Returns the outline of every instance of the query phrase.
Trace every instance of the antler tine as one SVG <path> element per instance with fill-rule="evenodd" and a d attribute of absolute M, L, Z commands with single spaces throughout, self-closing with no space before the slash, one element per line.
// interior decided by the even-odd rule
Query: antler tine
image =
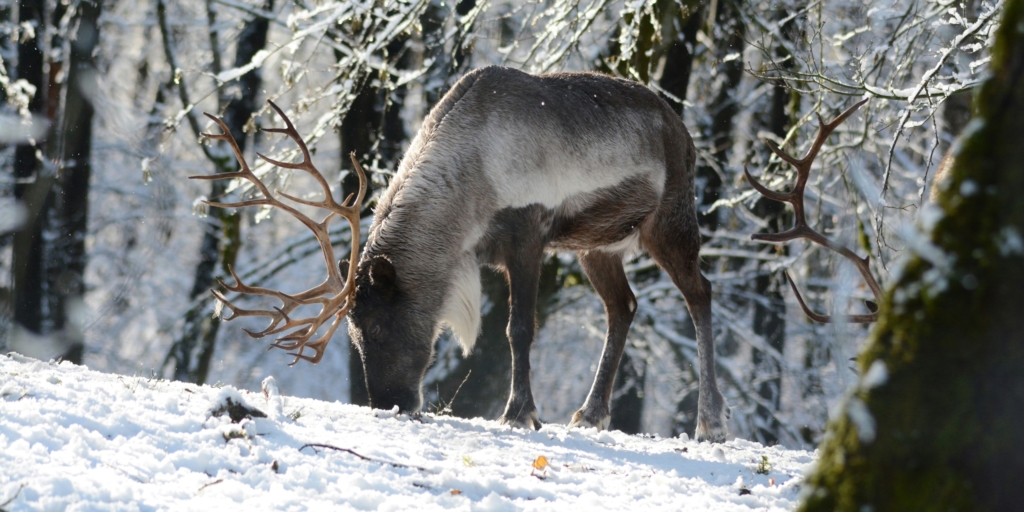
<path fill-rule="evenodd" d="M 817 313 L 810 309 L 805 302 L 792 277 L 786 272 L 784 272 L 788 282 L 801 308 L 808 317 L 817 322 L 822 323 L 830 323 L 832 320 L 831 316 Z M 877 321 L 878 313 L 871 313 L 869 314 L 847 315 L 845 319 L 848 323 L 871 323 Z"/>
<path fill-rule="evenodd" d="M 325 209 L 329 212 L 321 222 L 317 222 L 275 196 L 252 171 L 244 160 L 238 144 L 223 120 L 210 114 L 205 114 L 223 130 L 221 134 L 202 134 L 213 140 L 227 141 L 239 162 L 239 171 L 193 178 L 204 180 L 245 178 L 254 184 L 264 197 L 231 203 L 204 201 L 211 206 L 226 208 L 249 206 L 269 206 L 282 209 L 297 219 L 313 232 L 320 246 L 327 266 L 328 276 L 325 281 L 307 290 L 294 294 L 245 284 L 231 267 L 229 271 L 235 282 L 232 286 L 218 278 L 218 282 L 224 289 L 235 293 L 271 297 L 280 300 L 282 305 L 271 310 L 251 310 L 240 308 L 227 300 L 223 293 L 214 289 L 214 296 L 232 311 L 229 320 L 242 316 L 256 316 L 270 318 L 270 324 L 260 332 L 242 329 L 253 338 L 282 334 L 270 347 L 284 349 L 294 356 L 293 365 L 302 359 L 317 364 L 322 358 L 326 346 L 344 318 L 354 305 L 354 279 L 360 242 L 360 209 L 366 190 L 366 175 L 354 156 L 350 155 L 359 178 L 359 191 L 354 196 L 350 194 L 341 205 L 335 202 L 329 184 L 312 162 L 309 149 L 284 111 L 272 102 L 268 102 L 285 124 L 285 128 L 270 128 L 263 131 L 285 134 L 296 143 L 303 155 L 302 163 L 281 162 L 256 153 L 269 163 L 283 168 L 303 170 L 311 174 L 323 190 L 326 197 L 320 201 L 304 200 L 279 191 L 280 197 L 301 204 Z M 328 229 L 330 222 L 337 216 L 342 216 L 349 222 L 352 232 L 352 248 L 348 275 L 343 283 L 336 263 Z M 314 316 L 294 319 L 289 316 L 298 306 L 320 304 L 320 312 Z M 310 341 L 331 317 L 335 318 L 325 333 L 314 341 Z M 303 353 L 306 348 L 313 350 L 315 355 L 308 356 Z"/>
<path fill-rule="evenodd" d="M 225 208 L 237 208 L 251 206 L 259 206 L 268 205 L 273 206 L 273 202 L 266 199 L 256 199 L 230 203 L 223 203 L 204 199 L 202 202 L 207 205 L 214 207 Z"/>
<path fill-rule="evenodd" d="M 321 325 L 329 316 L 333 315 L 335 319 L 328 331 L 314 342 L 308 340 L 315 334 L 315 330 L 309 330 L 297 331 L 281 338 L 273 344 L 271 348 L 280 348 L 286 350 L 293 350 L 298 349 L 298 353 L 289 353 L 297 358 L 289 365 L 294 365 L 300 359 L 306 360 L 314 364 L 318 363 L 322 357 L 324 349 L 343 319 L 354 306 L 354 296 L 350 295 L 343 298 L 343 303 L 334 314 L 324 314 L 333 310 L 326 307 L 319 317 L 311 323 L 315 325 Z M 303 349 L 308 347 L 313 349 L 315 353 L 313 357 L 302 355 Z"/>
<path fill-rule="evenodd" d="M 222 119 L 207 112 L 203 112 L 204 115 L 215 122 L 222 130 L 222 134 L 201 133 L 202 136 L 215 140 L 223 140 L 229 143 L 235 157 L 239 163 L 243 174 L 252 173 L 244 159 L 240 148 L 237 142 L 226 123 Z"/>
<path fill-rule="evenodd" d="M 807 306 L 803 298 L 794 281 L 787 271 L 783 272 L 801 308 L 808 317 L 820 323 L 829 323 L 831 320 L 829 316 L 816 313 Z"/>
<path fill-rule="evenodd" d="M 204 180 L 209 181 L 242 178 L 248 180 L 261 192 L 268 202 L 273 203 L 277 202 L 263 183 L 254 174 L 245 160 L 237 142 L 226 123 L 220 118 L 204 111 L 205 116 L 212 120 L 222 129 L 222 133 L 218 134 L 203 132 L 201 136 L 214 140 L 226 141 L 230 146 L 239 165 L 239 171 L 233 172 L 227 172 L 210 175 L 189 176 L 189 179 Z M 247 206 L 257 204 L 248 202 L 236 203 L 215 203 L 208 201 L 203 202 L 212 206 L 228 208 Z M 294 216 L 297 212 L 291 211 Z"/>
<path fill-rule="evenodd" d="M 868 101 L 867 98 L 856 103 L 827 123 L 823 119 L 820 114 L 817 114 L 819 125 L 818 131 L 815 139 L 802 160 L 806 165 L 808 173 L 811 165 L 824 143 L 836 128 Z"/>
<path fill-rule="evenodd" d="M 356 170 L 359 181 L 359 188 L 355 200 L 352 205 L 345 207 L 346 208 L 348 215 L 345 216 L 351 221 L 353 218 L 358 219 L 359 211 L 365 195 L 366 189 L 367 188 L 365 171 L 356 158 L 356 154 L 353 150 L 349 156 L 355 170 Z M 347 203 L 348 199 L 347 197 L 344 203 Z"/>
<path fill-rule="evenodd" d="M 781 233 L 762 233 L 750 235 L 752 240 L 770 243 L 782 243 L 802 238 L 826 247 L 854 263 L 871 290 L 876 301 L 880 301 L 883 292 L 871 273 L 868 258 L 860 258 L 852 251 L 836 243 L 810 227 L 806 221 L 804 205 L 804 189 L 814 160 L 826 140 L 837 127 L 868 101 L 865 99 L 855 104 L 826 124 L 819 114 L 819 127 L 815 138 L 804 157 L 797 159 L 784 152 L 771 141 L 765 141 L 768 148 L 786 162 L 794 166 L 797 172 L 797 179 L 792 191 L 784 193 L 770 190 L 757 180 L 744 168 L 745 175 L 753 188 L 767 198 L 772 200 L 789 203 L 794 207 L 795 226 Z M 832 317 L 814 312 L 806 304 L 794 281 L 787 272 L 786 277 L 802 309 L 809 318 L 820 323 L 832 322 Z M 847 316 L 846 321 L 853 323 L 869 323 L 877 320 L 877 313 Z"/>
<path fill-rule="evenodd" d="M 244 328 L 242 329 L 251 337 L 256 338 L 260 338 L 280 332 L 284 329 L 294 327 L 288 325 L 277 327 L 283 318 L 287 321 L 287 315 L 283 315 L 280 308 L 276 308 L 278 312 L 267 310 L 251 310 L 238 307 L 226 299 L 220 292 L 213 290 L 212 292 L 219 301 L 231 310 L 232 316 L 221 318 L 225 321 L 230 321 L 240 317 L 265 317 L 270 319 L 270 323 L 267 327 L 260 331 L 254 331 Z"/>
<path fill-rule="evenodd" d="M 804 159 L 798 159 L 780 149 L 773 141 L 769 140 L 765 140 L 766 146 L 775 154 L 788 163 L 796 167 L 800 167 Z"/>
<path fill-rule="evenodd" d="M 226 289 L 233 292 L 254 295 L 268 296 L 279 299 L 285 304 L 286 312 L 290 312 L 294 307 L 303 303 L 303 301 L 291 295 L 282 292 L 261 287 L 252 286 L 244 284 L 241 279 L 234 270 L 232 265 L 227 268 L 236 284 L 232 287 L 218 277 L 217 282 Z"/>
<path fill-rule="evenodd" d="M 213 289 L 212 293 L 224 306 L 228 307 L 231 313 L 231 317 L 222 317 L 223 320 L 228 321 L 241 316 L 266 316 L 264 310 L 250 310 L 241 308 L 235 305 L 231 302 L 218 291 Z"/>
<path fill-rule="evenodd" d="M 233 314 L 230 318 L 223 318 L 226 322 L 240 316 L 260 316 L 269 318 L 271 323 L 261 331 L 252 331 L 244 329 L 251 337 L 258 338 L 277 333 L 293 327 L 292 322 L 288 315 L 294 308 L 305 303 L 289 295 L 279 291 L 245 285 L 230 266 L 229 271 L 235 280 L 235 285 L 229 285 L 218 277 L 216 281 L 225 289 L 236 293 L 265 296 L 276 298 L 282 302 L 282 307 L 275 307 L 273 311 L 269 310 L 250 310 L 239 308 L 226 299 L 220 291 L 214 290 L 213 293 L 217 299 L 230 308 Z M 286 321 L 285 326 L 278 327 L 282 320 Z"/>
<path fill-rule="evenodd" d="M 340 325 L 344 315 L 339 313 L 325 334 L 313 342 L 306 342 L 299 347 L 297 352 L 288 354 L 296 357 L 289 366 L 296 364 L 300 359 L 305 360 L 313 364 L 319 363 L 322 358 L 328 344 L 334 333 Z M 314 356 L 307 356 L 302 353 L 306 347 L 314 351 Z"/>
<path fill-rule="evenodd" d="M 366 190 L 366 178 L 365 171 L 356 158 L 356 154 L 353 150 L 349 156 L 359 180 L 359 189 L 352 204 L 348 205 L 351 194 L 347 197 L 343 203 L 341 215 L 349 222 L 353 240 L 358 240 L 360 236 L 360 209 Z M 358 263 L 358 243 L 353 243 L 349 259 L 349 266 L 342 294 L 350 294 L 354 293 L 355 283 L 355 276 Z M 354 294 L 350 300 L 346 301 L 344 306 L 346 313 L 354 304 Z M 337 273 L 341 270 L 336 267 L 333 272 Z"/>
<path fill-rule="evenodd" d="M 303 158 L 301 163 L 289 163 L 271 159 L 259 153 L 259 157 L 272 164 L 283 168 L 306 171 L 319 183 L 325 194 L 322 204 L 315 205 L 340 213 L 341 207 L 334 201 L 332 192 L 329 184 L 312 162 L 310 151 L 304 141 L 282 109 L 269 99 L 268 103 L 285 122 L 286 128 L 270 128 L 263 131 L 285 134 L 294 141 L 301 151 Z"/>
<path fill-rule="evenodd" d="M 745 175 L 748 181 L 755 190 L 764 196 L 770 199 L 781 202 L 792 202 L 792 193 L 787 193 L 777 192 L 767 188 L 751 175 L 745 164 L 744 169 Z"/>

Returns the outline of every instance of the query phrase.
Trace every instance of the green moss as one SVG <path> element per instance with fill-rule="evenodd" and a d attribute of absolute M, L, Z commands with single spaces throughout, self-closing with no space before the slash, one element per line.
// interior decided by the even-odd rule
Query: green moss
<path fill-rule="evenodd" d="M 946 214 L 933 231 L 933 243 L 952 259 L 940 268 L 920 257 L 911 260 L 881 305 L 880 320 L 858 363 L 864 373 L 877 361 L 885 362 L 889 378 L 876 388 L 856 390 L 855 397 L 864 402 L 875 421 L 875 438 L 864 440 L 853 421 L 844 413 L 829 424 L 817 469 L 807 477 L 808 496 L 801 510 L 910 510 L 1004 510 L 1020 501 L 1015 494 L 1018 476 L 1024 469 L 1024 353 L 1024 256 L 1007 250 L 1003 229 L 1010 228 L 1024 236 L 1024 146 L 1019 142 L 1024 129 L 1024 0 L 1008 1 L 993 53 L 992 75 L 979 93 L 979 119 L 969 130 L 951 175 L 951 185 L 938 201 Z"/>

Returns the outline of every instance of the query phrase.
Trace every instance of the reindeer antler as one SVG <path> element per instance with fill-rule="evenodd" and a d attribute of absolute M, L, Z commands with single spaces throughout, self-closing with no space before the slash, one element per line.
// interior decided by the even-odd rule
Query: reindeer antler
<path fill-rule="evenodd" d="M 245 316 L 266 316 L 272 321 L 263 331 L 255 332 L 243 329 L 250 336 L 256 338 L 288 332 L 269 347 L 284 349 L 295 357 L 290 366 L 302 359 L 315 364 L 319 362 L 329 341 L 347 313 L 354 305 L 354 279 L 360 240 L 360 209 L 366 189 L 366 174 L 352 152 L 350 157 L 359 178 L 359 189 L 354 199 L 352 193 L 340 204 L 335 202 L 329 184 L 313 164 L 307 147 L 290 120 L 275 103 L 267 101 L 284 122 L 286 128 L 270 128 L 263 131 L 285 134 L 295 142 L 301 151 L 304 160 L 298 163 L 279 162 L 257 153 L 259 157 L 278 167 L 308 172 L 319 184 L 325 193 L 321 201 L 310 201 L 294 197 L 278 190 L 281 197 L 300 204 L 322 208 L 330 213 L 319 223 L 274 196 L 248 166 L 235 139 L 223 120 L 208 113 L 203 113 L 219 125 L 224 133 L 218 134 L 202 133 L 207 138 L 226 141 L 231 147 L 240 166 L 240 171 L 213 175 L 191 176 L 190 179 L 217 180 L 241 178 L 250 181 L 259 191 L 262 197 L 233 203 L 204 202 L 212 207 L 235 208 L 247 206 L 267 206 L 279 208 L 298 220 L 313 232 L 320 245 L 326 264 L 328 276 L 324 282 L 308 290 L 295 294 L 244 284 L 234 270 L 229 268 L 236 284 L 232 287 L 218 278 L 218 283 L 229 291 L 245 294 L 273 297 L 281 301 L 283 305 L 272 310 L 247 310 L 235 306 L 218 291 L 213 291 L 214 296 L 232 311 L 232 315 L 226 321 Z M 328 233 L 329 223 L 337 216 L 344 217 L 351 225 L 352 245 L 347 278 L 342 280 Z M 311 304 L 321 304 L 320 314 L 304 318 L 290 318 L 289 314 L 297 307 Z M 334 316 L 326 333 L 314 341 L 310 341 L 320 327 Z M 302 354 L 307 347 L 315 352 L 312 357 Z"/>
<path fill-rule="evenodd" d="M 753 177 L 745 167 L 744 172 L 752 187 L 768 199 L 788 203 L 793 206 L 796 226 L 782 233 L 756 234 L 751 235 L 752 240 L 778 244 L 801 238 L 809 240 L 834 251 L 853 262 L 873 293 L 877 304 L 882 296 L 881 288 L 871 273 L 869 265 L 869 257 L 860 258 L 851 250 L 838 244 L 809 227 L 805 218 L 804 197 L 804 190 L 814 160 L 825 141 L 835 129 L 869 100 L 865 99 L 855 104 L 827 124 L 818 114 L 819 126 L 816 138 L 803 158 L 798 159 L 784 152 L 770 140 L 766 140 L 766 144 L 772 152 L 793 166 L 797 172 L 797 182 L 790 192 L 784 193 L 770 190 Z M 818 322 L 825 323 L 831 322 L 831 317 L 814 312 L 805 303 L 794 282 L 787 272 L 786 277 L 801 307 L 807 316 Z M 877 320 L 877 312 L 871 314 L 849 315 L 846 321 L 854 323 L 869 323 Z"/>

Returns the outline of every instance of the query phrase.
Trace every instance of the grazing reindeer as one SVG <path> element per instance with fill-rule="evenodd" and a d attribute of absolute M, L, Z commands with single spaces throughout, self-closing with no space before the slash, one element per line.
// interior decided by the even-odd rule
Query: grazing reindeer
<path fill-rule="evenodd" d="M 465 353 L 470 353 L 480 328 L 480 263 L 493 266 L 505 272 L 510 288 L 510 320 L 508 331 L 513 358 L 511 391 L 501 422 L 535 429 L 541 427 L 531 390 L 529 352 L 535 336 L 535 311 L 542 258 L 546 250 L 575 250 L 587 276 L 604 302 L 609 326 L 593 388 L 570 424 L 607 427 L 613 382 L 637 304 L 623 270 L 623 256 L 644 248 L 669 275 L 684 297 L 696 328 L 700 376 L 696 439 L 724 441 L 730 411 L 716 385 L 710 284 L 700 273 L 698 259 L 700 241 L 694 203 L 694 146 L 678 114 L 649 89 L 637 83 L 589 73 L 565 73 L 535 76 L 507 68 L 489 67 L 470 72 L 451 89 L 428 116 L 377 207 L 366 245 L 354 274 L 354 306 L 349 313 L 349 335 L 362 357 L 371 406 L 413 412 L 420 410 L 422 380 L 434 354 L 434 343 L 443 326 L 451 326 Z M 296 350 L 295 357 L 318 361 L 326 341 L 307 343 L 320 323 L 305 323 L 287 318 L 296 297 L 245 287 L 240 282 L 228 289 L 283 298 L 284 310 L 249 312 L 227 304 L 235 313 L 268 315 L 273 323 L 260 336 L 297 328 L 274 346 Z M 317 352 L 312 358 L 301 354 L 305 346 Z M 333 312 L 325 308 L 318 319 Z"/>

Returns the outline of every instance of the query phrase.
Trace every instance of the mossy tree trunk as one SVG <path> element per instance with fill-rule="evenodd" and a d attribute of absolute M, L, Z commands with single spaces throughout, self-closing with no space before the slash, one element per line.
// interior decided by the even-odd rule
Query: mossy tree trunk
<path fill-rule="evenodd" d="M 1009 0 L 994 46 L 991 75 L 977 97 L 977 119 L 968 126 L 949 183 L 938 201 L 945 215 L 936 223 L 929 240 L 910 245 L 918 248 L 883 300 L 881 318 L 859 363 L 864 378 L 828 427 L 817 469 L 807 478 L 807 499 L 801 510 L 1012 510 L 1020 508 L 1019 478 L 1024 472 L 1024 274 L 1024 143 L 1024 0 Z"/>

